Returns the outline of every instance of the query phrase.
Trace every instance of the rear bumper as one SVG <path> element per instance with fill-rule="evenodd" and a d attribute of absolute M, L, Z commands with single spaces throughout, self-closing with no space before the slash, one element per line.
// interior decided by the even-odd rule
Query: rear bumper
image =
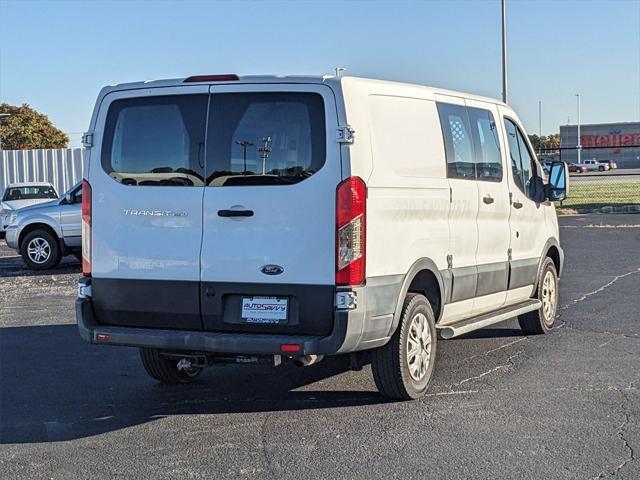
<path fill-rule="evenodd" d="M 97 319 L 90 291 L 92 279 L 83 277 L 79 284 L 79 297 L 76 301 L 76 317 L 80 335 L 87 342 L 97 344 L 143 347 L 171 350 L 228 354 L 282 354 L 281 345 L 299 344 L 302 349 L 294 355 L 305 355 L 318 354 L 329 355 L 347 353 L 374 348 L 384 345 L 389 339 L 395 309 L 403 276 L 388 276 L 368 279 L 367 286 L 356 287 L 351 290 L 357 296 L 357 307 L 351 310 L 332 310 L 333 322 L 331 333 L 327 335 L 308 335 L 273 333 L 231 332 L 183 329 L 151 328 L 104 324 Z M 141 313 L 129 312 L 132 318 Z"/>
<path fill-rule="evenodd" d="M 239 333 L 237 334 L 216 332 L 168 330 L 111 326 L 98 324 L 94 316 L 90 298 L 77 298 L 76 303 L 76 317 L 80 335 L 85 341 L 95 344 L 143 347 L 172 350 L 234 354 L 282 354 L 281 344 L 296 344 L 301 346 L 301 351 L 295 355 L 323 354 L 327 355 L 339 353 L 348 335 L 348 312 L 337 312 L 333 332 L 327 337 Z"/>

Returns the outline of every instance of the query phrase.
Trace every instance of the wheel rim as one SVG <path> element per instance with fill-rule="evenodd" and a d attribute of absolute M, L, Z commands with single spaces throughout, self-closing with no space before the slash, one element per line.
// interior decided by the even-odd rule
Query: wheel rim
<path fill-rule="evenodd" d="M 48 241 L 41 237 L 36 237 L 29 242 L 27 246 L 27 255 L 31 261 L 37 264 L 42 264 L 46 262 L 49 258 L 51 254 L 51 247 Z"/>
<path fill-rule="evenodd" d="M 551 271 L 547 271 L 543 279 L 542 288 L 542 293 L 541 297 L 544 317 L 546 323 L 550 325 L 553 321 L 556 303 L 556 283 L 554 275 Z"/>
<path fill-rule="evenodd" d="M 407 362 L 411 377 L 416 381 L 420 381 L 426 376 L 430 361 L 431 355 L 432 340 L 431 333 L 427 319 L 425 315 L 421 313 L 417 313 L 412 319 L 407 337 Z"/>

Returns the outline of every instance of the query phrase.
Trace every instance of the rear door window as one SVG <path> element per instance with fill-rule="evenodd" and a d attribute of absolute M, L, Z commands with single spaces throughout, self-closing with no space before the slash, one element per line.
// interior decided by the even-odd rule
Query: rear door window
<path fill-rule="evenodd" d="M 117 100 L 112 103 L 108 112 L 102 151 L 102 166 L 107 173 L 117 181 L 127 185 L 151 186 L 202 186 L 204 177 L 204 150 L 207 103 L 208 95 L 194 94 L 190 95 L 156 96 Z"/>
<path fill-rule="evenodd" d="M 211 95 L 209 113 L 207 141 L 206 184 L 213 187 L 245 185 L 284 185 L 297 183 L 315 174 L 325 164 L 326 148 L 325 119 L 323 98 L 318 94 L 290 92 L 282 93 L 263 93 L 215 93 Z"/>

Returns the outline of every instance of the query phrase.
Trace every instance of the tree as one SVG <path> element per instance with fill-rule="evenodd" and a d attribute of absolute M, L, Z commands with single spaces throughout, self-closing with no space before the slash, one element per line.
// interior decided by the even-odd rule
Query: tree
<path fill-rule="evenodd" d="M 533 148 L 536 152 L 538 151 L 541 145 L 541 138 L 545 138 L 544 137 L 539 137 L 538 135 L 534 134 L 529 134 L 529 139 Z"/>
<path fill-rule="evenodd" d="M 547 148 L 550 149 L 559 149 L 560 147 L 560 135 L 558 134 L 553 134 L 548 136 L 547 135 L 546 144 Z"/>
<path fill-rule="evenodd" d="M 9 116 L 0 117 L 0 137 L 3 149 L 21 150 L 26 149 L 66 148 L 69 141 L 68 136 L 53 125 L 47 116 L 36 111 L 27 104 L 19 106 L 13 106 L 3 102 L 0 106 L 0 113 L 9 113 Z"/>
<path fill-rule="evenodd" d="M 551 134 L 547 136 L 543 135 L 539 137 L 538 135 L 533 134 L 529 136 L 532 146 L 537 153 L 541 148 L 549 153 L 549 151 L 556 150 L 560 147 L 560 138 L 559 134 Z"/>

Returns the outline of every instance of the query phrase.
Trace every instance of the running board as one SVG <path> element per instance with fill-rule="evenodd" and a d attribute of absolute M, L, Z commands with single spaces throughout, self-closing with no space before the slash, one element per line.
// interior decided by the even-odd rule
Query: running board
<path fill-rule="evenodd" d="M 440 330 L 441 338 L 448 339 L 482 328 L 505 321 L 520 315 L 539 309 L 541 306 L 541 302 L 535 298 L 527 301 L 514 305 L 500 309 L 496 311 L 481 315 L 449 325 L 443 326 L 435 326 Z"/>

